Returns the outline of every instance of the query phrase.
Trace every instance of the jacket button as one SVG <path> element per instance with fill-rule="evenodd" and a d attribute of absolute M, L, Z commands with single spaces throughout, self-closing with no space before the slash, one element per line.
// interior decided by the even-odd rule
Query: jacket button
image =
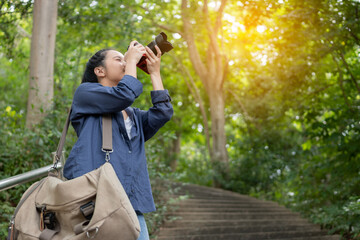
<path fill-rule="evenodd" d="M 128 152 L 131 153 L 133 152 L 129 150 Z"/>

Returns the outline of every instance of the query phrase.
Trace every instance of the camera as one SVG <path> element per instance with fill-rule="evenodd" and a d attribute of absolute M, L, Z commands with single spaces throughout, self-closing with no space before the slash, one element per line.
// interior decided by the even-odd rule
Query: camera
<path fill-rule="evenodd" d="M 156 36 L 154 40 L 147 45 L 154 53 L 156 56 L 157 54 L 157 52 L 155 46 L 156 45 L 160 48 L 162 55 L 165 53 L 170 51 L 173 47 L 171 43 L 167 41 L 167 35 L 163 32 L 160 33 L 160 34 Z M 148 74 L 149 74 L 147 67 L 146 61 L 147 57 L 146 54 L 144 54 L 137 64 L 137 68 L 138 67 L 142 70 Z"/>

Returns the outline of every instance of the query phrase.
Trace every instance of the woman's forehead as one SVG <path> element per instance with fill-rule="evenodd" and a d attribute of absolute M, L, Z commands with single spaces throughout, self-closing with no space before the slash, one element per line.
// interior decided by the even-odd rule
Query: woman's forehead
<path fill-rule="evenodd" d="M 115 50 L 109 50 L 106 57 L 108 58 L 112 58 L 119 57 L 123 58 L 124 56 L 123 54 Z"/>

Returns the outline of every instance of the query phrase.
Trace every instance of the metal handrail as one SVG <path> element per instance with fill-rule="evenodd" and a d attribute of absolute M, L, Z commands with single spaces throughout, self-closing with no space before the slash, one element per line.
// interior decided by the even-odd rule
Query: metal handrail
<path fill-rule="evenodd" d="M 60 157 L 60 161 L 57 162 L 56 166 L 53 164 L 33 170 L 17 175 L 10 177 L 6 179 L 0 180 L 0 192 L 17 186 L 37 179 L 43 177 L 47 176 L 49 173 L 49 171 L 55 171 L 55 170 L 59 171 L 60 175 L 58 177 L 63 178 L 62 169 L 65 164 L 65 150 L 63 150 L 61 155 Z M 53 157 L 53 161 L 55 164 L 56 160 L 56 152 L 52 152 Z"/>
<path fill-rule="evenodd" d="M 47 176 L 50 170 L 51 171 L 52 170 L 54 165 L 52 164 L 47 166 L 30 171 L 17 175 L 10 177 L 6 179 L 0 180 L 0 192 L 14 187 L 19 185 L 25 183 L 35 180 L 39 178 Z M 61 170 L 63 166 L 62 165 L 60 161 L 54 169 Z"/>

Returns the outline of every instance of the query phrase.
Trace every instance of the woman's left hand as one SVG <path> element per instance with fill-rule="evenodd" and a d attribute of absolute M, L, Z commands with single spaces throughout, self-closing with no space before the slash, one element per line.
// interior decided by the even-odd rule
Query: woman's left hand
<path fill-rule="evenodd" d="M 153 51 L 148 47 L 146 45 L 146 53 L 147 57 L 146 61 L 147 65 L 147 69 L 150 75 L 159 73 L 160 74 L 161 55 L 161 51 L 159 47 L 155 45 L 155 48 L 157 52 L 157 55 L 155 55 Z"/>

